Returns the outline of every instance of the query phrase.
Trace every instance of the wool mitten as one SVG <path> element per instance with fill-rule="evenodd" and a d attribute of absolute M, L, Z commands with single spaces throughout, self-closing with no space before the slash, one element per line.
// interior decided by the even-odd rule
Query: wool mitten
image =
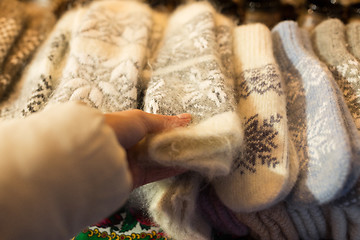
<path fill-rule="evenodd" d="M 0 118 L 16 118 L 28 116 L 30 114 L 39 111 L 44 107 L 53 91 L 57 86 L 69 53 L 69 44 L 72 32 L 72 25 L 75 20 L 77 12 L 75 11 L 71 11 L 66 14 L 59 20 L 51 33 L 41 46 L 23 73 L 19 81 L 14 87 L 14 91 L 10 94 L 9 99 L 1 104 L 0 109 Z"/>
<path fill-rule="evenodd" d="M 72 101 L 81 101 L 92 107 L 96 108 L 104 112 L 111 112 L 137 108 L 138 102 L 137 100 L 138 92 L 137 84 L 139 75 L 139 71 L 143 68 L 145 60 L 145 51 L 151 25 L 151 11 L 149 7 L 141 3 L 129 1 L 110 1 L 105 1 L 93 2 L 86 11 L 81 11 L 77 16 L 76 22 L 74 24 L 74 31 L 73 36 L 70 42 L 70 53 L 59 84 L 50 98 L 48 103 Z"/>
<path fill-rule="evenodd" d="M 17 1 L 13 1 L 1 0 L 0 3 L 0 61 L 0 66 L 2 65 L 8 53 L 16 39 L 20 34 L 23 28 L 24 20 L 24 12 L 25 12 L 23 4 Z"/>
<path fill-rule="evenodd" d="M 354 119 L 357 128 L 360 129 L 360 97 L 358 93 L 360 89 L 360 64 L 357 60 L 347 49 L 347 44 L 345 34 L 345 26 L 339 19 L 328 19 L 317 26 L 312 33 L 312 40 L 315 52 L 322 61 L 325 62 L 333 74 L 337 83 L 342 91 L 349 109 Z"/>
<path fill-rule="evenodd" d="M 358 71 L 360 71 L 360 66 L 355 57 L 348 52 L 346 47 L 349 46 L 349 50 L 356 54 L 356 39 L 355 35 L 356 29 L 356 24 L 349 24 L 347 29 L 348 43 L 346 41 L 345 32 L 345 28 L 342 22 L 334 20 L 328 20 L 316 28 L 312 38 L 316 52 L 319 56 L 328 66 L 332 72 L 341 91 L 345 99 L 347 106 L 342 106 L 343 110 L 345 108 L 349 109 L 358 130 L 360 129 L 360 122 L 357 120 L 360 107 L 360 98 L 357 92 L 360 88 L 359 82 L 360 78 Z M 356 185 L 345 195 L 337 199 L 334 203 L 336 206 L 347 207 L 360 204 L 360 181 L 357 181 Z M 347 112 L 343 114 L 344 119 L 350 119 L 349 115 Z M 326 40 L 323 35 L 333 39 Z M 338 45 L 337 47 L 331 46 L 334 44 Z M 327 46 L 321 46 L 325 44 Z M 353 185 L 349 185 L 350 188 Z"/>
<path fill-rule="evenodd" d="M 201 213 L 210 224 L 212 228 L 222 233 L 226 234 L 230 234 L 234 236 L 246 236 L 249 231 L 246 225 L 242 224 L 236 217 L 234 213 L 230 210 L 221 202 L 212 186 L 210 185 L 200 191 L 197 204 L 198 207 L 201 211 Z"/>
<path fill-rule="evenodd" d="M 301 31 L 295 22 L 285 21 L 278 24 L 272 31 L 275 54 L 286 82 L 287 106 L 289 125 L 289 129 L 296 147 L 300 163 L 300 170 L 298 180 L 288 199 L 293 204 L 323 204 L 345 194 L 355 183 L 360 170 L 358 162 L 359 150 L 359 137 L 353 140 L 351 130 L 346 127 L 335 90 L 329 79 L 329 74 L 314 56 L 307 51 L 302 40 Z"/>
<path fill-rule="evenodd" d="M 256 239 L 267 240 L 276 240 L 281 239 L 285 240 L 290 239 L 295 240 L 300 238 L 291 219 L 286 210 L 284 203 L 281 202 L 267 209 L 258 212 L 248 213 L 235 213 L 236 217 L 243 223 L 249 227 L 250 231 L 250 235 Z"/>
<path fill-rule="evenodd" d="M 234 50 L 237 78 L 237 88 L 238 102 L 237 111 L 244 125 L 244 152 L 234 161 L 232 172 L 227 176 L 214 179 L 213 184 L 219 197 L 227 207 L 236 212 L 250 212 L 263 210 L 275 204 L 287 196 L 295 183 L 296 177 L 291 178 L 295 181 L 289 182 L 290 174 L 298 174 L 289 170 L 291 165 L 293 168 L 298 161 L 295 152 L 290 153 L 286 108 L 286 100 L 284 92 L 284 86 L 280 72 L 272 51 L 272 42 L 270 30 L 264 24 L 251 24 L 237 27 L 234 33 Z"/>
<path fill-rule="evenodd" d="M 222 57 L 231 52 L 231 44 L 230 37 L 220 46 L 218 39 L 223 41 L 230 34 L 232 23 L 224 17 L 216 14 L 211 5 L 205 2 L 189 4 L 181 7 L 170 16 L 163 42 L 159 51 L 155 62 L 152 66 L 153 70 L 144 99 L 144 110 L 148 112 L 170 115 L 179 114 L 185 112 L 192 114 L 192 123 L 185 129 L 176 129 L 155 135 L 146 139 L 149 156 L 163 165 L 178 166 L 190 169 L 199 172 L 205 176 L 211 177 L 228 174 L 234 157 L 241 145 L 242 139 L 242 131 L 240 121 L 235 111 L 234 93 L 232 79 L 227 77 L 227 71 L 222 62 Z"/>
<path fill-rule="evenodd" d="M 352 22 L 346 25 L 346 34 L 347 46 L 349 51 L 353 56 L 357 58 L 358 62 L 360 59 L 360 22 L 356 21 L 354 22 Z"/>
<path fill-rule="evenodd" d="M 172 115 L 185 112 L 193 114 L 193 121 L 188 128 L 180 130 L 176 129 L 157 134 L 143 141 L 138 147 L 144 147 L 150 158 L 159 162 L 164 165 L 179 166 L 198 172 L 209 178 L 229 173 L 233 158 L 241 145 L 242 135 L 240 120 L 236 114 L 232 79 L 228 77 L 231 71 L 226 69 L 224 64 L 226 59 L 232 56 L 232 41 L 231 33 L 233 25 L 228 19 L 216 13 L 209 3 L 203 2 L 190 4 L 180 7 L 170 16 L 165 30 L 163 39 L 156 54 L 156 59 L 152 64 L 152 72 L 144 98 L 144 110 L 153 113 Z M 175 239 L 209 239 L 211 230 L 209 223 L 205 221 L 196 207 L 196 203 L 202 178 L 192 171 L 185 175 L 144 186 L 145 192 L 153 186 L 160 189 L 155 196 L 145 194 L 148 204 L 148 210 L 156 223 L 170 236 Z"/>
<path fill-rule="evenodd" d="M 25 13 L 24 20 L 26 23 L 23 30 L 21 35 L 17 39 L 3 64 L 2 69 L 0 73 L 0 98 L 4 96 L 10 89 L 15 82 L 18 77 L 18 75 L 39 46 L 50 32 L 52 28 L 55 23 L 55 17 L 49 9 L 40 7 L 35 4 L 31 3 L 27 3 L 24 5 Z"/>

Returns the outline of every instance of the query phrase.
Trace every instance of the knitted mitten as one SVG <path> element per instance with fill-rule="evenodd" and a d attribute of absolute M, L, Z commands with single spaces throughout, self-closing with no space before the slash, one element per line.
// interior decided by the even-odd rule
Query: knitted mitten
<path fill-rule="evenodd" d="M 77 15 L 77 19 L 74 25 L 74 32 L 70 44 L 70 49 L 69 58 L 63 71 L 59 84 L 50 98 L 49 102 L 81 101 L 92 107 L 96 108 L 104 112 L 120 111 L 133 108 L 137 108 L 137 85 L 139 70 L 143 68 L 146 46 L 151 25 L 151 10 L 145 5 L 140 3 L 129 1 L 100 1 L 98 2 L 93 2 L 86 11 L 80 11 Z"/>
<path fill-rule="evenodd" d="M 24 7 L 25 11 L 25 19 L 26 23 L 23 31 L 21 35 L 14 44 L 5 61 L 1 72 L 0 73 L 0 99 L 10 87 L 14 83 L 18 76 L 17 76 L 37 48 L 42 42 L 46 37 L 52 28 L 55 23 L 55 18 L 53 14 L 48 9 L 40 7 L 36 5 L 31 3 L 27 3 Z"/>
<path fill-rule="evenodd" d="M 258 212 L 248 213 L 235 213 L 235 214 L 239 221 L 240 221 L 249 227 L 252 236 L 256 239 L 267 240 L 281 240 L 279 239 L 285 240 L 290 239 L 295 240 L 300 238 L 291 219 L 286 210 L 284 203 L 279 203 L 269 208 Z"/>
<path fill-rule="evenodd" d="M 347 46 L 350 53 L 358 59 L 356 60 L 360 60 L 360 22 L 354 21 L 356 22 L 352 22 L 346 25 L 346 32 Z"/>
<path fill-rule="evenodd" d="M 213 229 L 215 229 L 219 232 L 226 234 L 230 234 L 236 236 L 244 236 L 248 234 L 248 228 L 237 219 L 233 212 L 223 205 L 223 204 L 218 197 L 214 189 L 210 185 L 200 191 L 197 204 L 198 208 L 201 209 L 201 213 L 205 218 L 209 222 Z"/>
<path fill-rule="evenodd" d="M 316 57 L 305 49 L 300 30 L 295 22 L 285 21 L 277 25 L 272 31 L 274 43 L 274 51 L 285 79 L 287 92 L 289 128 L 293 140 L 297 149 L 300 165 L 299 178 L 288 200 L 293 203 L 322 204 L 345 194 L 355 183 L 360 170 L 358 162 L 360 145 L 358 136 L 354 139 L 350 128 L 346 127 L 336 92 L 330 81 L 331 77 Z"/>
<path fill-rule="evenodd" d="M 63 16 L 58 22 L 49 36 L 41 46 L 36 54 L 23 73 L 19 82 L 15 86 L 14 90 L 7 101 L 2 103 L 0 107 L 0 114 L 1 118 L 13 118 L 24 117 L 43 108 L 54 89 L 57 85 L 69 53 L 69 43 L 72 31 L 72 25 L 76 16 L 76 12 L 72 11 Z"/>
<path fill-rule="evenodd" d="M 342 91 L 353 118 L 358 129 L 360 129 L 360 97 L 359 93 L 360 87 L 360 64 L 357 60 L 347 49 L 347 44 L 345 36 L 345 26 L 339 19 L 328 19 L 317 26 L 312 33 L 312 40 L 315 52 L 322 61 L 326 63 L 333 74 L 339 86 Z"/>
<path fill-rule="evenodd" d="M 231 29 L 233 25 L 223 16 L 218 15 L 208 2 L 188 4 L 178 9 L 170 16 L 160 48 L 156 56 L 156 60 L 152 65 L 153 70 L 144 99 L 144 110 L 149 112 L 172 115 L 185 112 L 193 114 L 193 122 L 185 129 L 163 132 L 145 140 L 142 146 L 146 147 L 150 157 L 164 165 L 176 165 L 200 172 L 205 176 L 211 177 L 229 173 L 233 158 L 241 143 L 242 137 L 241 125 L 235 111 L 235 104 L 230 77 L 232 68 L 224 69 L 225 62 L 230 61 L 232 54 Z M 210 226 L 196 209 L 196 202 L 201 180 L 197 174 L 191 172 L 185 175 L 144 186 L 144 190 L 153 186 L 162 189 L 157 191 L 156 196 L 146 195 L 149 207 L 150 214 L 163 231 L 175 239 L 210 239 Z"/>
<path fill-rule="evenodd" d="M 13 1 L 1 0 L 0 3 L 0 61 L 0 66 L 1 66 L 8 53 L 16 39 L 20 33 L 23 27 L 24 19 L 24 8 L 22 4 L 17 1 Z"/>
<path fill-rule="evenodd" d="M 290 152 L 286 110 L 286 100 L 283 88 L 284 87 L 278 66 L 273 55 L 271 33 L 265 25 L 259 24 L 251 24 L 238 27 L 234 32 L 235 61 L 237 74 L 237 92 L 239 99 L 237 110 L 245 126 L 244 145 L 244 153 L 235 161 L 231 174 L 214 180 L 213 184 L 219 197 L 227 207 L 236 212 L 246 212 L 259 211 L 275 204 L 287 196 L 295 183 L 297 172 L 289 170 L 290 166 L 295 167 L 297 160 L 295 151 Z M 294 174 L 293 181 L 289 182 L 290 174 Z"/>
<path fill-rule="evenodd" d="M 185 129 L 176 129 L 155 135 L 146 140 L 150 157 L 162 164 L 172 166 L 176 165 L 197 171 L 207 176 L 225 175 L 229 173 L 233 158 L 238 150 L 242 140 L 242 132 L 239 119 L 236 113 L 231 78 L 227 77 L 229 70 L 225 70 L 222 59 L 230 58 L 231 48 L 230 22 L 222 16 L 216 15 L 210 4 L 204 2 L 191 4 L 179 9 L 170 17 L 163 42 L 156 61 L 153 65 L 153 72 L 144 99 L 144 110 L 148 112 L 171 115 L 187 112 L 193 115 L 193 122 Z"/>

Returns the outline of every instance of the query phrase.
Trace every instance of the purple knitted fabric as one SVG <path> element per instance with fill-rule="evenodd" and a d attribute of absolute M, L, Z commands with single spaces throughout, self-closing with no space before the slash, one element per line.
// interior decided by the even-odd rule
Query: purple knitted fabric
<path fill-rule="evenodd" d="M 213 228 L 220 232 L 237 236 L 246 236 L 249 232 L 248 228 L 237 219 L 227 207 L 223 205 L 221 201 L 218 198 L 214 190 L 210 185 L 200 192 L 198 199 L 198 206 L 201 210 L 205 217 L 209 222 Z"/>

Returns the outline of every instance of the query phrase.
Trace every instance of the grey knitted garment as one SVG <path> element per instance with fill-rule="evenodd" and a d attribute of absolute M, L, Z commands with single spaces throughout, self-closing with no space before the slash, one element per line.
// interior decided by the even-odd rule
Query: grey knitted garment
<path fill-rule="evenodd" d="M 337 83 L 342 91 L 349 109 L 354 119 L 357 128 L 360 129 L 360 64 L 357 60 L 347 49 L 347 44 L 345 36 L 345 26 L 339 19 L 328 19 L 317 26 L 312 33 L 312 42 L 316 53 L 321 60 L 326 63 L 333 74 Z"/>
<path fill-rule="evenodd" d="M 285 79 L 287 92 L 289 128 L 296 146 L 300 163 L 300 171 L 298 180 L 288 199 L 291 203 L 306 204 L 320 204 L 328 202 L 347 193 L 355 183 L 360 172 L 359 157 L 360 142 L 358 135 L 354 140 L 349 132 L 352 130 L 346 128 L 336 91 L 330 81 L 328 73 L 314 56 L 305 50 L 300 30 L 295 22 L 285 21 L 280 23 L 272 30 L 274 43 L 274 51 Z"/>

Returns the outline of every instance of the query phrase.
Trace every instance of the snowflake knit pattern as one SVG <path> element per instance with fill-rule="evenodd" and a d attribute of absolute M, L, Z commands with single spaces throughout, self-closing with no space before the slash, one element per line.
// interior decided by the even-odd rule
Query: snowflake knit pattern
<path fill-rule="evenodd" d="M 153 65 L 153 72 L 144 99 L 144 111 L 161 114 L 174 115 L 186 112 L 192 114 L 193 118 L 192 124 L 185 129 L 174 130 L 159 134 L 149 139 L 149 154 L 154 160 L 166 165 L 176 165 L 192 169 L 207 176 L 224 175 L 228 173 L 235 153 L 241 144 L 242 138 L 242 132 L 238 117 L 235 112 L 235 105 L 232 79 L 227 77 L 229 73 L 225 68 L 221 60 L 226 58 L 231 52 L 231 43 L 224 41 L 230 33 L 229 20 L 219 15 L 215 17 L 213 9 L 206 3 L 191 5 L 187 8 L 200 9 L 185 18 L 180 9 L 189 14 L 188 9 L 182 7 L 170 17 L 162 45 L 159 51 L 156 61 Z"/>
<path fill-rule="evenodd" d="M 90 5 L 88 10 L 80 12 L 77 16 L 77 20 L 75 24 L 73 37 L 70 42 L 70 49 L 69 58 L 63 72 L 59 85 L 50 98 L 49 102 L 81 101 L 92 107 L 96 108 L 104 112 L 111 112 L 137 108 L 137 97 L 138 93 L 137 84 L 139 70 L 143 69 L 146 46 L 151 25 L 151 10 L 144 4 L 134 2 L 124 1 L 103 1 L 101 2 L 95 2 Z"/>
<path fill-rule="evenodd" d="M 360 64 L 357 60 L 347 49 L 347 44 L 345 36 L 345 26 L 339 19 L 328 19 L 317 26 L 312 33 L 312 40 L 315 52 L 322 61 L 326 63 L 333 74 L 345 98 L 348 107 L 354 119 L 356 126 L 360 131 Z"/>
<path fill-rule="evenodd" d="M 280 23 L 273 29 L 274 51 L 286 82 L 289 129 L 296 147 L 300 163 L 300 170 L 297 182 L 288 199 L 294 204 L 321 204 L 331 201 L 344 194 L 354 185 L 359 171 L 357 160 L 358 156 L 357 148 L 353 153 L 351 138 L 346 128 L 336 93 L 329 79 L 328 72 L 324 71 L 322 66 L 316 58 L 305 49 L 300 30 L 296 23 L 291 21 L 285 21 Z"/>
<path fill-rule="evenodd" d="M 263 210 L 275 204 L 287 196 L 295 181 L 290 182 L 290 167 L 297 163 L 296 153 L 290 154 L 286 109 L 286 104 L 282 78 L 278 67 L 273 55 L 271 34 L 269 29 L 263 24 L 251 24 L 238 27 L 234 32 L 235 59 L 237 74 L 237 92 L 239 100 L 237 111 L 243 120 L 245 130 L 244 143 L 244 151 L 235 161 L 230 175 L 214 180 L 213 184 L 220 198 L 226 206 L 236 212 L 250 212 Z M 294 180 L 297 174 L 295 170 Z M 288 163 L 292 159 L 292 164 Z"/>
<path fill-rule="evenodd" d="M 14 87 L 14 91 L 10 94 L 9 99 L 1 104 L 0 111 L 1 118 L 18 118 L 25 117 L 44 108 L 50 96 L 58 84 L 60 78 L 69 53 L 69 43 L 72 32 L 72 25 L 76 16 L 77 11 L 71 11 L 66 14 L 59 20 L 51 33 L 41 46 L 23 73 L 19 81 Z"/>
<path fill-rule="evenodd" d="M 232 57 L 232 42 L 231 31 L 233 27 L 233 23 L 224 17 L 216 13 L 209 3 L 202 2 L 187 5 L 178 8 L 169 18 L 162 42 L 157 53 L 156 59 L 152 66 L 153 70 L 144 99 L 144 110 L 153 113 L 176 115 L 184 112 L 193 114 L 193 121 L 187 128 L 158 134 L 147 140 L 150 158 L 167 165 L 185 167 L 210 178 L 219 175 L 224 175 L 229 172 L 235 151 L 241 144 L 242 134 L 240 122 L 235 112 L 235 103 L 232 79 L 227 76 L 232 75 L 232 69 L 226 70 L 224 62 Z M 196 200 L 203 179 L 197 173 L 191 173 L 151 184 L 143 187 L 148 204 L 150 213 L 154 219 L 167 234 L 175 239 L 210 239 L 210 228 L 208 224 L 196 209 Z M 159 194 L 155 198 L 148 194 L 155 188 Z"/>

